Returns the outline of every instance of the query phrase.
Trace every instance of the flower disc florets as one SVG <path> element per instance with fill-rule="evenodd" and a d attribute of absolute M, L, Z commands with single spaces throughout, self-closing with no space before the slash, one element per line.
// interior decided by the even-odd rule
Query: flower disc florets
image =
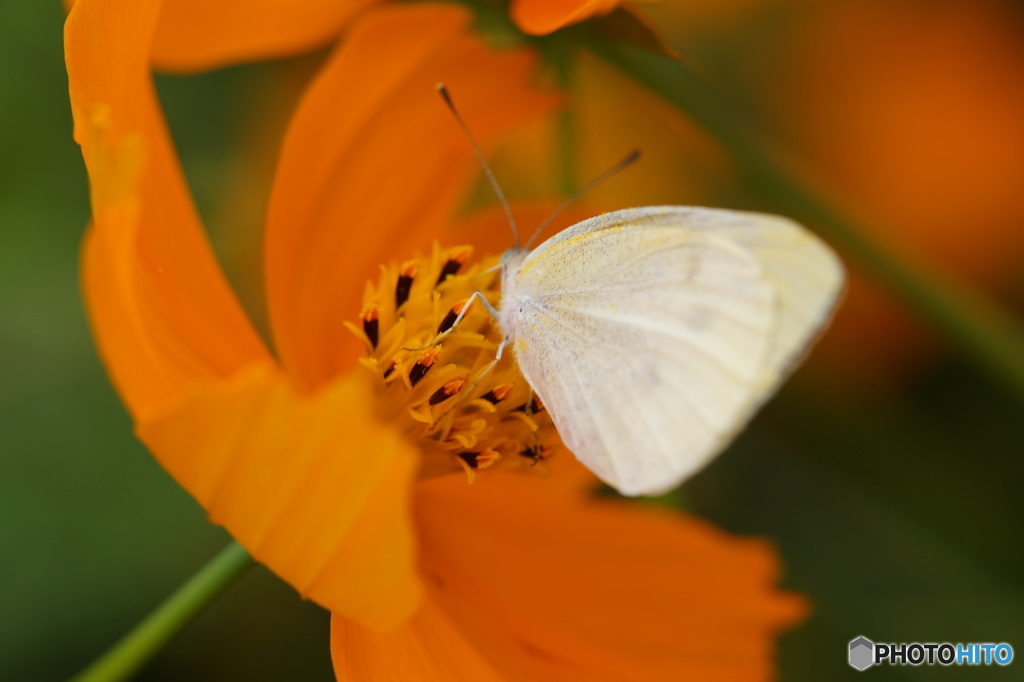
<path fill-rule="evenodd" d="M 383 419 L 405 426 L 405 431 L 423 450 L 422 478 L 464 469 L 471 483 L 479 470 L 495 467 L 544 470 L 543 462 L 560 442 L 549 415 L 524 378 L 507 348 L 502 360 L 494 362 L 502 337 L 495 321 L 482 302 L 470 298 L 479 290 L 495 308 L 500 298 L 500 273 L 496 256 L 471 264 L 472 246 L 442 249 L 435 245 L 430 259 L 420 258 L 383 266 L 377 283 L 367 283 L 359 324 L 345 323 L 365 344 L 366 354 L 359 362 L 374 374 Z M 469 305 L 458 325 L 455 319 Z"/>

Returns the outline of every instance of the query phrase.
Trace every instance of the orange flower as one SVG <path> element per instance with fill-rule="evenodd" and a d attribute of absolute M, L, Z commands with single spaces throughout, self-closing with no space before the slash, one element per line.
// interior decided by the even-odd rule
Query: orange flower
<path fill-rule="evenodd" d="M 162 70 L 188 72 L 257 59 L 275 58 L 304 52 L 330 44 L 352 18 L 379 0 L 223 0 L 211 4 L 202 0 L 164 0 L 159 21 L 152 39 L 151 55 L 154 64 Z M 622 4 L 623 0 L 513 0 L 510 9 L 512 19 L 523 32 L 534 35 L 547 34 L 597 15 L 607 14 Z M 77 0 L 64 0 L 65 7 L 71 8 Z M 661 0 L 634 0 L 647 3 Z"/>
<path fill-rule="evenodd" d="M 404 680 L 651 680 L 752 681 L 773 679 L 771 633 L 802 617 L 802 602 L 770 590 L 779 570 L 770 548 L 759 541 L 733 539 L 703 523 L 670 512 L 644 509 L 623 501 L 594 499 L 588 493 L 592 477 L 570 457 L 556 458 L 548 479 L 498 474 L 472 487 L 455 476 L 419 483 L 414 500 L 421 541 L 420 567 L 426 579 L 426 601 L 411 621 L 394 633 L 378 634 L 336 615 L 332 622 L 332 652 L 338 679 L 381 682 Z"/>
<path fill-rule="evenodd" d="M 369 10 L 352 25 L 298 106 L 282 148 L 268 211 L 265 245 L 267 295 L 275 354 L 255 334 L 209 249 L 163 123 L 149 72 L 163 17 L 158 0 L 78 0 L 67 22 L 66 49 L 75 127 L 92 183 L 93 221 L 83 251 L 83 283 L 92 325 L 102 357 L 146 444 L 168 470 L 245 548 L 299 591 L 335 613 L 334 650 L 340 675 L 405 678 L 442 669 L 469 678 L 554 676 L 565 662 L 589 676 L 631 677 L 630 671 L 767 679 L 773 633 L 801 617 L 802 601 L 774 591 L 775 555 L 761 543 L 732 540 L 696 522 L 585 496 L 594 480 L 568 457 L 559 457 L 551 423 L 511 363 L 500 365 L 479 386 L 474 379 L 493 352 L 495 335 L 479 305 L 468 307 L 463 325 L 440 346 L 412 352 L 466 307 L 466 293 L 479 286 L 487 261 L 475 261 L 466 243 L 485 253 L 508 241 L 489 214 L 463 224 L 452 217 L 476 170 L 470 149 L 432 89 L 435 81 L 447 81 L 483 144 L 553 105 L 555 98 L 526 86 L 535 58 L 525 51 L 492 52 L 471 35 L 465 11 L 444 5 L 391 5 Z M 513 475 L 507 467 L 549 475 Z"/>

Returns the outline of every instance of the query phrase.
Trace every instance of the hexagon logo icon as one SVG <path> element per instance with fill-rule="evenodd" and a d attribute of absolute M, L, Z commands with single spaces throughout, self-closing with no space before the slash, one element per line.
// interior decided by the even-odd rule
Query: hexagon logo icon
<path fill-rule="evenodd" d="M 849 642 L 849 665 L 861 672 L 874 664 L 873 655 L 874 643 L 870 640 L 862 636 L 860 636 Z"/>

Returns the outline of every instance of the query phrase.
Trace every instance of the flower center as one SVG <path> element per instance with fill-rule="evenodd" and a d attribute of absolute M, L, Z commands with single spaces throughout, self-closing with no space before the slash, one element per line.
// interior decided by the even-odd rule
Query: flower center
<path fill-rule="evenodd" d="M 494 362 L 502 337 L 496 322 L 480 300 L 471 300 L 477 290 L 496 308 L 500 295 L 500 273 L 497 256 L 471 263 L 472 246 L 442 249 L 435 245 L 431 256 L 383 266 L 378 282 L 368 282 L 359 322 L 344 324 L 364 342 L 366 353 L 359 362 L 374 374 L 383 419 L 399 425 L 424 453 L 421 478 L 464 470 L 471 484 L 477 471 L 493 467 L 544 470 L 543 463 L 560 442 L 548 413 L 521 374 L 509 348 L 499 362 Z"/>

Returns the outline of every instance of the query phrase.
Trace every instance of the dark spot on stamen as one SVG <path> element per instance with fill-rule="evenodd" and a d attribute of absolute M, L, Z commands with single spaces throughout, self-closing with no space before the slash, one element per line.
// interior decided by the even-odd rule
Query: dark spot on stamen
<path fill-rule="evenodd" d="M 379 305 L 375 302 L 369 301 L 363 305 L 360 315 L 364 332 L 373 349 L 376 349 L 379 339 Z"/>
<path fill-rule="evenodd" d="M 410 294 L 413 281 L 413 277 L 408 275 L 399 275 L 395 291 L 395 301 L 396 309 L 400 308 L 408 299 Z"/>
<path fill-rule="evenodd" d="M 482 399 L 487 401 L 494 405 L 496 405 L 506 399 L 514 386 L 514 383 L 509 382 L 497 385 L 489 392 L 482 396 Z"/>
<path fill-rule="evenodd" d="M 467 313 L 473 298 L 467 298 L 459 301 L 453 305 L 437 329 L 437 333 L 441 334 L 449 330 L 456 322 L 461 314 Z"/>
<path fill-rule="evenodd" d="M 388 368 L 384 371 L 383 376 L 385 380 L 389 378 L 393 373 L 396 367 L 396 363 L 392 362 Z"/>
<path fill-rule="evenodd" d="M 409 376 L 410 383 L 414 386 L 423 378 L 436 361 L 441 351 L 440 345 L 435 345 L 424 352 L 410 371 Z"/>
<path fill-rule="evenodd" d="M 534 395 L 529 403 L 525 403 L 516 407 L 511 409 L 510 412 L 520 412 L 530 414 L 536 414 L 541 412 L 545 409 L 543 405 L 535 395 Z"/>
<path fill-rule="evenodd" d="M 447 314 L 438 327 L 437 332 L 439 334 L 443 333 L 451 328 L 454 324 L 459 314 L 455 309 L 451 309 Z"/>
<path fill-rule="evenodd" d="M 532 464 L 535 464 L 543 459 L 542 449 L 539 445 L 528 447 L 519 454 L 531 460 Z"/>
<path fill-rule="evenodd" d="M 370 342 L 372 348 L 376 349 L 379 338 L 379 319 L 363 320 L 363 330 Z"/>
<path fill-rule="evenodd" d="M 438 404 L 459 393 L 467 382 L 468 376 L 459 376 L 450 380 L 432 394 L 428 401 L 429 405 L 433 406 Z"/>
<path fill-rule="evenodd" d="M 436 361 L 440 352 L 440 346 L 435 345 L 424 353 L 410 371 L 409 376 L 410 383 L 414 386 L 423 378 Z"/>
<path fill-rule="evenodd" d="M 410 383 L 414 386 L 424 377 L 430 368 L 430 365 L 425 365 L 418 363 L 412 367 L 412 369 L 409 374 Z"/>
<path fill-rule="evenodd" d="M 461 458 L 469 466 L 474 469 L 478 468 L 477 460 L 481 453 L 479 452 L 470 452 L 460 452 L 457 456 Z"/>
<path fill-rule="evenodd" d="M 440 284 L 446 280 L 449 276 L 457 273 L 461 267 L 462 263 L 458 260 L 450 258 L 445 263 L 441 270 L 435 286 Z"/>

